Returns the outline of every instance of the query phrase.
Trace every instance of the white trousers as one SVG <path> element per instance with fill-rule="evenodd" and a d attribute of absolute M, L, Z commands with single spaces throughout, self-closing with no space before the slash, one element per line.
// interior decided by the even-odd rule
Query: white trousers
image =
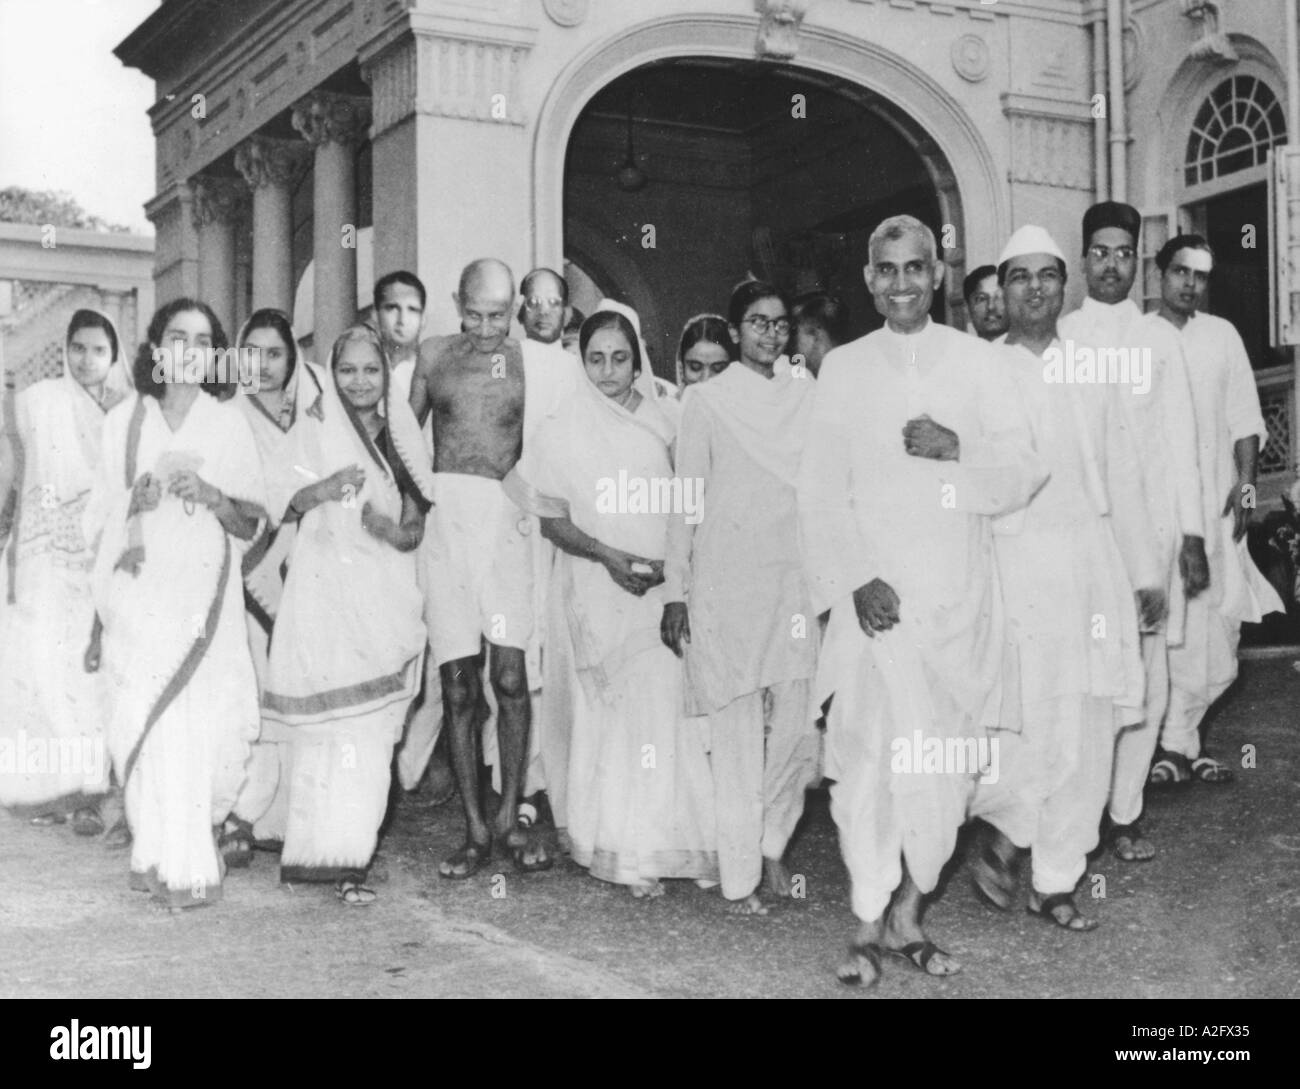
<path fill-rule="evenodd" d="M 744 695 L 708 717 L 717 824 L 717 842 L 722 893 L 729 900 L 743 899 L 754 892 L 762 879 L 762 858 L 781 859 L 803 811 L 806 790 L 813 785 L 819 769 L 820 742 L 811 707 L 811 681 L 806 679 L 779 683 Z"/>

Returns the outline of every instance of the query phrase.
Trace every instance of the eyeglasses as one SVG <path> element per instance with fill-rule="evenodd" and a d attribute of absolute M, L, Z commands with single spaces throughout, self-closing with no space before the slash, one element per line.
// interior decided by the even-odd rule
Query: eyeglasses
<path fill-rule="evenodd" d="M 780 318 L 773 320 L 761 315 L 756 315 L 743 319 L 743 323 L 751 325 L 757 335 L 761 336 L 766 335 L 769 329 L 774 329 L 779 336 L 787 336 L 792 328 L 789 320 L 785 318 Z"/>
<path fill-rule="evenodd" d="M 1089 256 L 1098 261 L 1104 261 L 1113 255 L 1118 260 L 1132 260 L 1136 255 L 1136 249 L 1132 246 L 1121 246 L 1113 248 L 1099 244 L 1089 245 L 1088 252 Z"/>
<path fill-rule="evenodd" d="M 550 297 L 545 298 L 536 296 L 530 296 L 526 299 L 524 304 L 527 310 L 532 311 L 552 311 L 562 309 L 564 304 L 560 298 Z"/>

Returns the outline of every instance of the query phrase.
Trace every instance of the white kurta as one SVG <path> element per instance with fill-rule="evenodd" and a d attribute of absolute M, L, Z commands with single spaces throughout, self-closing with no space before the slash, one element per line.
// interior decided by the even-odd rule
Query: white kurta
<path fill-rule="evenodd" d="M 1237 676 L 1237 647 L 1241 622 L 1258 622 L 1266 612 L 1284 611 L 1284 605 L 1248 556 L 1245 539 L 1232 541 L 1232 517 L 1221 514 L 1237 479 L 1233 452 L 1236 441 L 1256 435 L 1262 447 L 1267 438 L 1250 361 L 1240 336 L 1228 320 L 1199 312 L 1186 323 L 1180 335 L 1186 358 L 1196 417 L 1207 552 L 1212 585 L 1189 604 L 1185 645 L 1170 652 L 1171 696 L 1160 745 L 1194 759 L 1201 751 L 1197 730 L 1204 713 Z"/>
<path fill-rule="evenodd" d="M 1120 509 L 1132 525 L 1141 521 L 1143 497 L 1132 467 L 1137 457 L 1119 405 L 1107 390 L 1045 381 L 1043 358 L 1021 346 L 1000 347 L 1003 365 L 1016 383 L 1032 424 L 1035 446 L 1052 474 L 1026 508 L 994 522 L 994 548 L 1005 608 L 1008 635 L 1003 718 L 997 731 L 999 777 L 977 786 L 970 811 L 991 821 L 1019 846 L 1033 848 L 1033 887 L 1044 895 L 1071 891 L 1086 867 L 1086 855 L 1094 845 L 1109 786 L 1115 725 L 1140 720 L 1144 684 L 1133 595 L 1114 531 Z M 1148 536 L 1134 568 L 1154 579 L 1158 570 Z"/>
<path fill-rule="evenodd" d="M 796 484 L 813 384 L 807 377 L 763 377 L 739 363 L 708 382 L 693 386 L 684 397 L 675 464 L 683 495 L 696 498 L 695 510 L 674 512 L 669 524 L 663 600 L 687 603 L 691 635 L 684 654 L 688 712 L 709 715 L 723 895 L 730 899 L 747 898 L 760 882 L 762 857 L 780 859 L 803 811 L 804 794 L 817 772 L 819 745 L 810 683 L 815 671 L 818 633 L 799 550 Z"/>
<path fill-rule="evenodd" d="M 799 498 L 802 538 L 815 611 L 832 608 L 819 667 L 816 701 L 836 695 L 828 718 L 826 771 L 834 780 L 832 808 L 852 882 L 853 911 L 863 920 L 879 919 L 901 877 L 902 860 L 921 891 L 933 890 L 964 818 L 975 770 L 920 775 L 890 770 L 896 741 L 976 737 L 995 718 L 1003 636 L 988 519 L 1026 504 L 1047 473 L 1033 452 L 1028 422 L 1014 390 L 988 346 L 953 329 L 930 323 L 912 337 L 883 329 L 827 354 L 817 382 L 800 477 Z M 901 620 L 892 630 L 869 639 L 860 629 L 852 601 L 852 591 L 879 576 L 899 595 Z M 958 433 L 961 446 L 958 462 L 923 459 L 905 453 L 901 432 L 907 421 L 924 414 Z"/>
<path fill-rule="evenodd" d="M 1081 308 L 1060 320 L 1061 337 L 1100 351 L 1120 349 L 1132 356 L 1143 354 L 1150 388 L 1140 393 L 1135 385 L 1119 386 L 1116 399 L 1127 414 L 1138 453 L 1137 465 L 1143 486 L 1146 513 L 1169 604 L 1168 620 L 1142 635 L 1146 683 L 1143 720 L 1123 728 L 1116 740 L 1110 808 L 1111 819 L 1120 826 L 1135 821 L 1141 814 L 1147 774 L 1169 701 L 1168 647 L 1183 643 L 1187 603 L 1177 559 L 1183 536 L 1205 537 L 1194 412 L 1186 364 L 1176 329 L 1156 314 L 1143 314 L 1131 299 L 1112 305 L 1088 297 Z"/>

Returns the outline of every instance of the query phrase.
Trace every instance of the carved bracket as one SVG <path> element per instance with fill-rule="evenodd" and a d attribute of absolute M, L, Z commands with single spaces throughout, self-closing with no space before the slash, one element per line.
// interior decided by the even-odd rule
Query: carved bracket
<path fill-rule="evenodd" d="M 1201 35 L 1189 50 L 1189 57 L 1207 60 L 1220 64 L 1231 64 L 1240 60 L 1223 27 L 1223 10 L 1227 0 L 1183 0 L 1183 15 L 1200 24 Z"/>
<path fill-rule="evenodd" d="M 755 9 L 760 16 L 756 47 L 758 59 L 781 60 L 791 60 L 797 55 L 800 26 L 813 0 L 755 0 Z"/>

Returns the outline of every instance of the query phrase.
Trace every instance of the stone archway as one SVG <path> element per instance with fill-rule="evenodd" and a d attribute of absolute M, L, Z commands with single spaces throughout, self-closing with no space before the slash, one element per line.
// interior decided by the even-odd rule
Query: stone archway
<path fill-rule="evenodd" d="M 1006 181 L 999 182 L 993 156 L 971 119 L 958 102 L 924 71 L 874 43 L 807 26 L 800 34 L 799 54 L 787 70 L 806 70 L 864 88 L 891 105 L 881 114 L 906 137 L 925 164 L 938 194 L 944 223 L 953 225 L 959 244 L 947 254 L 953 273 L 963 268 L 966 252 L 996 252 L 1011 227 Z M 651 20 L 595 44 L 575 58 L 556 78 L 539 113 L 533 145 L 533 263 L 560 267 L 564 252 L 564 188 L 565 160 L 572 131 L 584 107 L 598 91 L 624 74 L 657 61 L 705 56 L 736 60 L 754 60 L 754 26 L 751 19 L 719 14 L 673 15 Z M 980 209 L 984 214 L 966 219 L 965 207 Z"/>

